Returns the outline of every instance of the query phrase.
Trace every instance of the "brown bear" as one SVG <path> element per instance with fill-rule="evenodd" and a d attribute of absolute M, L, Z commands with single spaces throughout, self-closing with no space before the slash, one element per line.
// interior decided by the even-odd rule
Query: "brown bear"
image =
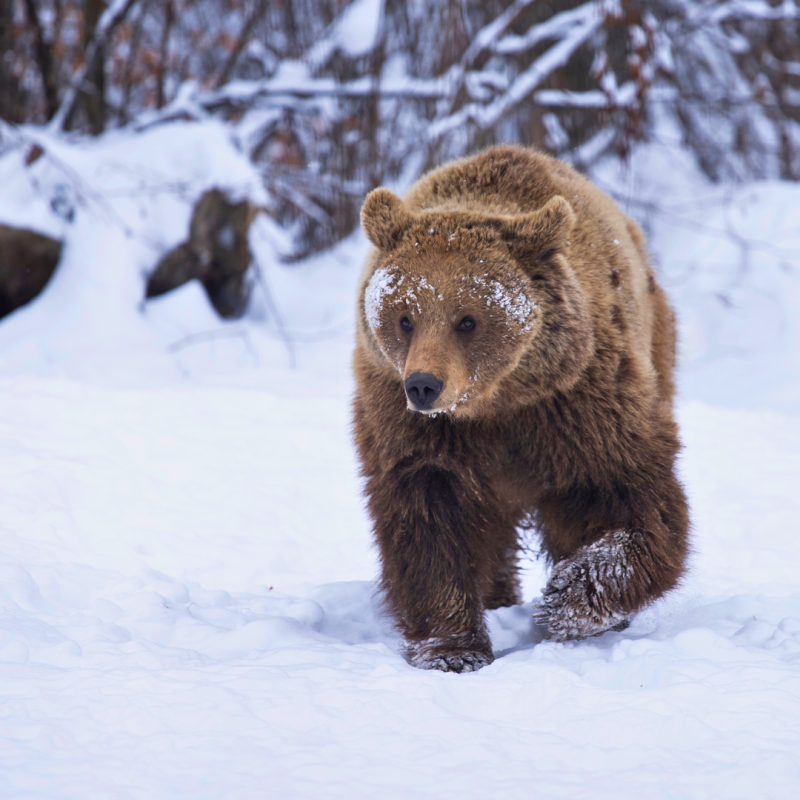
<path fill-rule="evenodd" d="M 494 660 L 483 611 L 520 602 L 517 560 L 519 527 L 534 525 L 553 570 L 533 616 L 555 640 L 578 639 L 624 628 L 632 615 L 676 585 L 685 567 L 688 524 L 687 502 L 673 469 L 680 442 L 672 411 L 675 332 L 672 312 L 648 262 L 643 234 L 609 197 L 567 165 L 527 148 L 501 145 L 433 170 L 412 186 L 403 200 L 383 187 L 368 194 L 362 210 L 362 225 L 372 245 L 359 288 L 355 355 L 354 430 L 382 564 L 382 586 L 388 607 L 406 641 L 408 661 L 417 666 L 457 672 L 476 670 Z"/>

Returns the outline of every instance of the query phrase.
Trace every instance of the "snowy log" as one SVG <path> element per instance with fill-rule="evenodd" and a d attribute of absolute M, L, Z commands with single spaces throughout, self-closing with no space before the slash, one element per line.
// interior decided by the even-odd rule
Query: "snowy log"
<path fill-rule="evenodd" d="M 61 257 L 62 243 L 47 236 L 25 229 L 12 227 L 0 224 L 0 317 L 3 317 L 32 300 L 39 294 L 51 278 Z"/>
<path fill-rule="evenodd" d="M 159 262 L 147 282 L 145 298 L 160 296 L 194 279 L 201 282 L 214 308 L 224 318 L 237 318 L 243 314 L 249 301 L 250 289 L 247 275 L 252 259 L 247 237 L 255 212 L 248 201 L 231 202 L 224 192 L 214 189 L 205 193 L 195 205 L 188 240 L 167 253 Z"/>

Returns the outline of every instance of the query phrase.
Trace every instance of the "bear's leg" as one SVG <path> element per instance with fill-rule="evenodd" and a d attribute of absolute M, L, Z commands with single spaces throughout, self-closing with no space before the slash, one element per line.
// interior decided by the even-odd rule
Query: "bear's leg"
<path fill-rule="evenodd" d="M 657 496 L 645 491 L 640 493 L 628 486 L 619 491 L 606 494 L 597 491 L 575 492 L 565 497 L 561 515 L 552 507 L 542 513 L 545 546 L 556 553 L 554 566 L 543 596 L 534 609 L 534 620 L 548 628 L 549 638 L 557 640 L 581 639 L 611 630 L 623 630 L 631 616 L 676 585 L 683 572 L 687 550 L 688 517 L 684 495 L 678 483 L 670 476 L 665 479 Z M 583 511 L 587 529 L 601 532 L 568 554 L 563 553 L 578 508 Z M 596 524 L 604 516 L 608 519 L 605 525 Z"/>
<path fill-rule="evenodd" d="M 517 553 L 518 549 L 516 543 L 516 530 L 513 534 L 514 544 L 506 546 L 501 548 L 497 558 L 497 565 L 487 593 L 485 597 L 484 604 L 487 609 L 493 609 L 515 605 L 522 602 Z"/>
<path fill-rule="evenodd" d="M 534 607 L 534 620 L 548 628 L 549 638 L 556 640 L 580 639 L 600 634 L 611 629 L 622 630 L 636 609 L 626 599 L 633 582 L 647 578 L 644 563 L 646 559 L 643 532 L 622 530 L 607 533 L 591 544 L 583 546 L 574 554 L 555 564 L 541 600 Z"/>
<path fill-rule="evenodd" d="M 402 464 L 393 470 L 368 480 L 367 490 L 382 562 L 382 585 L 387 603 L 406 641 L 408 661 L 415 666 L 453 672 L 474 671 L 494 660 L 484 618 L 484 594 L 490 579 L 492 553 L 488 550 L 492 531 L 501 526 L 493 516 L 492 506 L 477 494 L 475 483 L 467 487 L 456 473 L 430 466 L 414 469 Z"/>

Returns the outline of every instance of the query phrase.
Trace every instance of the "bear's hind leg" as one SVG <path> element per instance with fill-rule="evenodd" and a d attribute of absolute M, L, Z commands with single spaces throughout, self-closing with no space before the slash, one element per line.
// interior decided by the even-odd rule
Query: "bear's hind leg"
<path fill-rule="evenodd" d="M 522 602 L 517 553 L 517 547 L 515 542 L 514 546 L 507 546 L 502 548 L 498 558 L 498 563 L 494 575 L 484 599 L 485 609 L 494 609 L 516 605 Z"/>

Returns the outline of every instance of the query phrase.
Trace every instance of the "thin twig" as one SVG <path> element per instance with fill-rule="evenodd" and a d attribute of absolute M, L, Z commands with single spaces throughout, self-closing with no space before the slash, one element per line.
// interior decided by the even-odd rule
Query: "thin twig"
<path fill-rule="evenodd" d="M 173 354 L 178 352 L 188 347 L 205 342 L 215 341 L 221 339 L 240 338 L 244 340 L 248 340 L 247 332 L 240 328 L 220 328 L 215 330 L 199 332 L 187 335 L 176 341 L 168 345 L 166 349 L 168 353 Z"/>
<path fill-rule="evenodd" d="M 295 343 L 285 324 L 276 302 L 269 287 L 266 276 L 258 263 L 254 263 L 254 270 L 255 276 L 264 296 L 265 302 L 271 315 L 273 316 L 281 339 L 283 341 L 289 356 L 290 366 L 291 370 L 296 368 L 296 354 Z"/>

